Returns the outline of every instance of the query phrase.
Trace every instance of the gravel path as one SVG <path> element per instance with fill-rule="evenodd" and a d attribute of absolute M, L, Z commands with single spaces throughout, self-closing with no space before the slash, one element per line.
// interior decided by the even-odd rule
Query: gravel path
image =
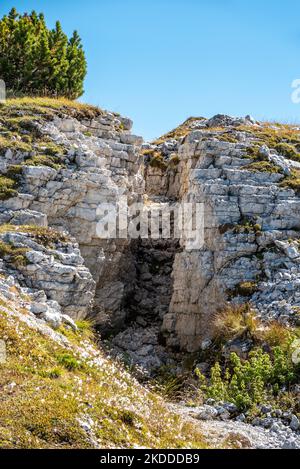
<path fill-rule="evenodd" d="M 300 435 L 295 433 L 289 428 L 280 429 L 276 432 L 232 420 L 225 421 L 213 420 L 198 420 L 199 409 L 184 406 L 176 404 L 170 404 L 170 409 L 172 410 L 193 423 L 197 420 L 205 438 L 210 447 L 215 448 L 222 448 L 227 447 L 231 448 L 274 449 L 300 449 Z"/>

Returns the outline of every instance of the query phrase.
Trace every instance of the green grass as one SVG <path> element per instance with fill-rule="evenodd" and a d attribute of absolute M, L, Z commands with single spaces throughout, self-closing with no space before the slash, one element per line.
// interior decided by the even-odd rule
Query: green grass
<path fill-rule="evenodd" d="M 289 159 L 300 162 L 300 155 L 293 144 L 285 143 L 283 142 L 276 145 L 275 148 L 279 154 Z M 299 146 L 300 144 L 300 138 L 299 140 Z"/>

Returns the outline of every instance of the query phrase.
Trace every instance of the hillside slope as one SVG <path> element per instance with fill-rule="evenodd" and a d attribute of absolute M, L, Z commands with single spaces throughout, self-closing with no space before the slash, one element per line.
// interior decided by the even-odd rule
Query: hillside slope
<path fill-rule="evenodd" d="M 31 311 L 31 301 L 12 277 L 5 277 L 1 273 L 0 282 L 0 336 L 6 345 L 6 361 L 1 360 L 0 393 L 0 448 L 128 448 L 141 447 L 158 448 L 203 447 L 203 438 L 196 426 L 186 422 L 167 409 L 162 399 L 140 385 L 122 366 L 105 355 L 98 343 L 94 341 L 90 326 L 86 321 L 79 321 L 76 326 L 68 323 L 62 324 L 55 330 L 42 319 L 37 318 Z"/>

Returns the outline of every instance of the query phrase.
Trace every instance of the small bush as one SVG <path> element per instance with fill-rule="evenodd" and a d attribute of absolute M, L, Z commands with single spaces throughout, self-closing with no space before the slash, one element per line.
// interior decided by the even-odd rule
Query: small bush
<path fill-rule="evenodd" d="M 167 164 L 162 155 L 158 152 L 154 152 L 149 162 L 149 165 L 154 168 L 158 168 L 162 170 L 166 170 L 168 165 Z"/>
<path fill-rule="evenodd" d="M 288 386 L 296 380 L 297 376 L 297 371 L 291 360 L 290 355 L 278 347 L 272 348 L 272 354 L 265 353 L 260 349 L 251 352 L 248 359 L 242 362 L 240 358 L 234 353 L 231 354 L 228 366 L 223 370 L 218 362 L 212 367 L 210 377 L 208 380 L 199 372 L 198 375 L 200 382 L 200 391 L 205 397 L 209 397 L 219 401 L 226 401 L 233 402 L 240 410 L 244 411 L 252 408 L 259 404 L 274 400 L 283 385 Z"/>

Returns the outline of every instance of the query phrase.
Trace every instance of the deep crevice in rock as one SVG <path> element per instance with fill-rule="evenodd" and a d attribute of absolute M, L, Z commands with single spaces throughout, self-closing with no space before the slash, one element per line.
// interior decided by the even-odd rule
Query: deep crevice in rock
<path fill-rule="evenodd" d="M 169 359 L 169 355 L 165 347 L 165 340 L 161 330 L 164 317 L 169 310 L 173 289 L 172 273 L 175 254 L 180 251 L 179 240 L 173 239 L 139 239 L 132 242 L 130 248 L 135 269 L 135 278 L 131 291 L 127 295 L 124 302 L 124 308 L 126 312 L 126 318 L 122 330 L 112 338 L 112 345 L 114 349 L 126 355 L 132 363 L 152 371 L 167 363 Z"/>

